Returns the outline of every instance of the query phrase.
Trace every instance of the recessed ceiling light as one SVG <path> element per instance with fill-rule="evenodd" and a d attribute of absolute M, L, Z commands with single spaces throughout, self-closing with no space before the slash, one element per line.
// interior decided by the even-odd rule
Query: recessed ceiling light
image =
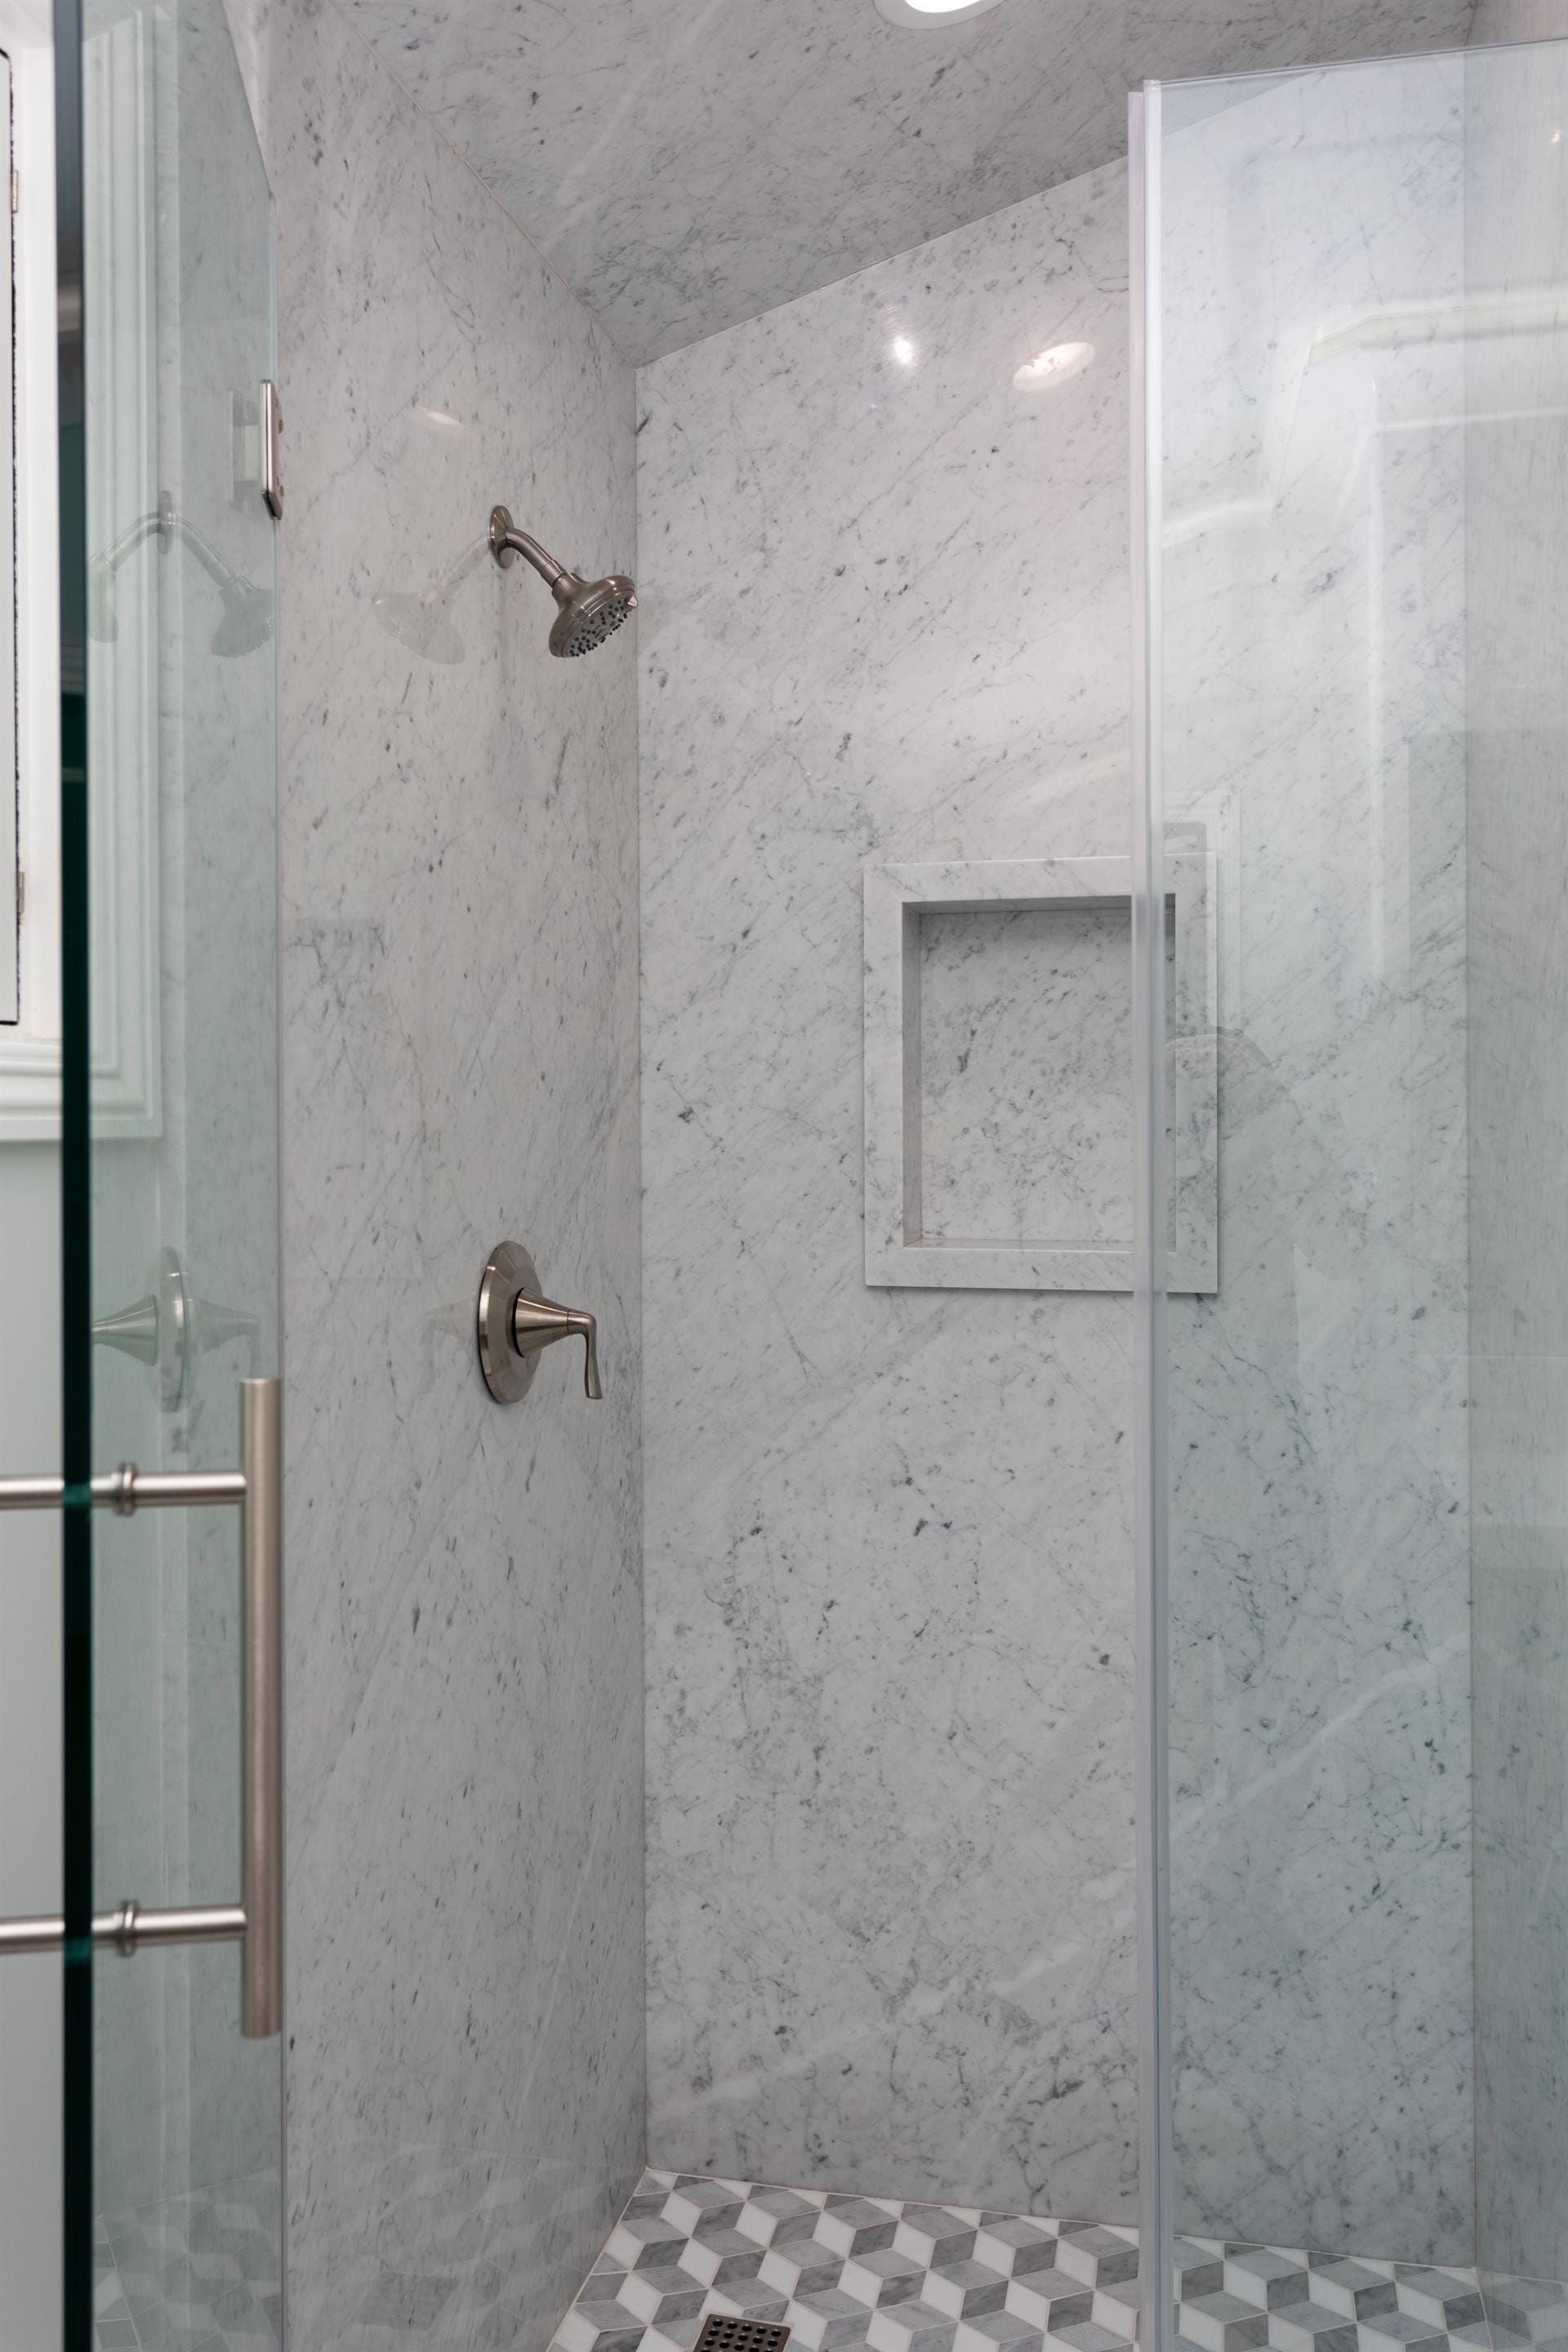
<path fill-rule="evenodd" d="M 999 5 L 1001 0 L 874 0 L 878 10 L 889 23 L 930 30 L 978 16 Z"/>
<path fill-rule="evenodd" d="M 1014 387 L 1022 390 L 1041 389 L 1059 383 L 1087 367 L 1095 355 L 1095 346 L 1085 341 L 1069 341 L 1046 349 L 1016 370 L 1013 378 Z"/>
<path fill-rule="evenodd" d="M 916 346 L 909 337 L 900 334 L 894 338 L 890 346 L 890 353 L 895 362 L 903 366 L 913 366 L 918 355 Z"/>

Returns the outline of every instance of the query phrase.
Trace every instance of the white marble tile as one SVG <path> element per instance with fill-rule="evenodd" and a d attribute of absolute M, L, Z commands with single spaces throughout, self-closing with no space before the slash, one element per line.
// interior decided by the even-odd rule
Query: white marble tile
<path fill-rule="evenodd" d="M 1468 0 L 1316 0 L 1312 8 L 1238 10 L 1232 0 L 1018 0 L 963 25 L 912 30 L 886 23 L 868 0 L 734 0 L 684 9 L 641 0 L 576 0 L 574 6 L 516 8 L 503 0 L 473 0 L 458 10 L 424 0 L 350 0 L 357 23 L 476 169 L 638 362 L 668 352 L 1101 165 L 1126 152 L 1126 91 L 1147 77 L 1218 73 L 1456 44 L 1468 26 Z"/>
<path fill-rule="evenodd" d="M 647 1572 L 648 1577 L 650 2147 L 656 2161 L 748 2177 L 1132 2219 L 1129 1301 L 1103 1297 L 870 1290 L 862 1278 L 861 872 L 868 863 L 1124 855 L 1128 815 L 1124 173 L 1114 168 L 653 366 L 640 375 Z M 1048 341 L 1091 341 L 1095 363 L 1046 394 L 1015 390 L 1013 373 Z"/>
<path fill-rule="evenodd" d="M 594 2254 L 643 2157 L 635 634 L 575 664 L 547 656 L 551 601 L 533 576 L 461 563 L 499 498 L 572 562 L 635 568 L 632 379 L 609 343 L 331 5 L 280 0 L 249 27 L 279 204 L 288 511 L 281 536 L 289 1701 L 289 2107 L 291 2319 L 302 2340 L 363 2346 L 437 2326 L 443 2342 L 544 2337 Z M 486 1252 L 504 1235 L 529 1246 L 552 1293 L 598 1314 L 605 1402 L 584 1400 L 577 1362 L 547 1357 L 526 1402 L 505 1411 L 484 1392 L 475 1359 L 474 1298 Z M 447 626 L 427 657 L 382 624 L 376 598 L 427 593 Z"/>

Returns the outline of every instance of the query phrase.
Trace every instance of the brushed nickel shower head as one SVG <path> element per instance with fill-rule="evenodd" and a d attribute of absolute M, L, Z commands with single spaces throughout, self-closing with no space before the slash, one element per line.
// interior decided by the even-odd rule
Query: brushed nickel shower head
<path fill-rule="evenodd" d="M 587 581 L 556 562 L 534 539 L 515 527 L 505 506 L 495 507 L 490 517 L 489 543 L 496 563 L 509 569 L 520 553 L 549 585 L 560 609 L 550 632 L 549 649 L 557 657 L 575 657 L 591 652 L 619 629 L 637 604 L 635 581 L 622 574 Z"/>

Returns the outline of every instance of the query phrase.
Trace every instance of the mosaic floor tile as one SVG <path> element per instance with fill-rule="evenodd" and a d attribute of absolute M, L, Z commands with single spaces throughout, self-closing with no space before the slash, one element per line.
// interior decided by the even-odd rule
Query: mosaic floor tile
<path fill-rule="evenodd" d="M 277 2352 L 280 2288 L 279 2279 L 279 2198 L 276 2176 L 258 2176 L 132 2210 L 105 2214 L 95 2226 L 95 2352 Z"/>
<path fill-rule="evenodd" d="M 1136 2337 L 1138 2234 L 1125 2226 L 765 2186 L 654 2170 L 647 2174 L 555 2339 L 552 2352 L 690 2352 L 702 2322 L 713 2313 L 784 2320 L 803 2352 L 1125 2352 Z M 1568 2352 L 1568 2290 L 1553 2284 L 1478 2277 L 1476 2272 L 1215 2240 L 1186 2240 L 1174 2250 L 1180 2352 Z"/>

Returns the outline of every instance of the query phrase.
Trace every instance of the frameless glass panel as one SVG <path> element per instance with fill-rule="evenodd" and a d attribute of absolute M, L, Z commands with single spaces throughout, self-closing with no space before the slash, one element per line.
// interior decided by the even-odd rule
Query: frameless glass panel
<path fill-rule="evenodd" d="M 85 901 L 87 1085 L 90 1129 L 89 1231 L 66 1230 L 90 1261 L 90 1469 L 234 1470 L 239 1460 L 239 1382 L 279 1371 L 274 526 L 262 495 L 261 386 L 273 373 L 270 200 L 221 6 L 212 0 L 158 5 L 86 0 L 80 43 L 86 475 L 87 829 L 83 871 L 66 874 Z M 129 1961 L 98 1939 L 93 1978 L 92 2213 L 100 2307 L 134 2323 L 141 2341 L 268 2338 L 281 2327 L 279 2041 L 241 2037 L 239 1959 L 234 1942 L 143 1949 Z M 145 1909 L 239 1902 L 241 1664 L 237 1512 L 222 1507 L 92 1515 L 92 1906 L 100 1916 L 131 1898 Z"/>
<path fill-rule="evenodd" d="M 1568 941 L 1562 920 L 1568 854 L 1568 43 L 1490 51 L 1471 60 L 1467 79 L 1467 604 L 1472 1582 L 1474 1684 L 1477 2262 L 1492 2324 L 1542 2338 L 1563 2306 L 1568 2267 Z"/>
<path fill-rule="evenodd" d="M 1482 2270 L 1563 2277 L 1563 1796 L 1568 1790 L 1561 1383 L 1565 1042 L 1563 598 L 1565 52 L 1556 44 L 1163 89 L 1149 112 L 1152 796 L 1163 858 L 1201 848 L 1215 858 L 1217 910 L 1218 1272 L 1213 1294 L 1159 1302 L 1152 1402 L 1166 1460 L 1156 1515 L 1168 1833 L 1166 2185 L 1185 2289 L 1184 2335 L 1308 2305 L 1409 2329 L 1478 2321 Z M 1403 2262 L 1455 2273 L 1418 2290 L 1386 2267 Z M 1331 2267 L 1346 2256 L 1385 2265 L 1358 2280 Z"/>
<path fill-rule="evenodd" d="M 27 1478 L 61 1473 L 58 832 L 59 704 L 56 477 L 58 320 L 54 194 L 53 58 L 48 10 L 27 0 L 0 0 L 5 130 L 19 201 L 5 226 L 6 381 L 0 402 L 0 478 L 7 585 L 0 654 L 0 1475 Z M 10 1514 L 0 1523 L 0 1916 L 58 1916 L 61 1904 L 61 1519 L 54 1509 Z M 8 1956 L 0 1990 L 0 2345 L 24 2352 L 58 2343 L 61 2330 L 61 1968 L 58 1954 Z"/>

